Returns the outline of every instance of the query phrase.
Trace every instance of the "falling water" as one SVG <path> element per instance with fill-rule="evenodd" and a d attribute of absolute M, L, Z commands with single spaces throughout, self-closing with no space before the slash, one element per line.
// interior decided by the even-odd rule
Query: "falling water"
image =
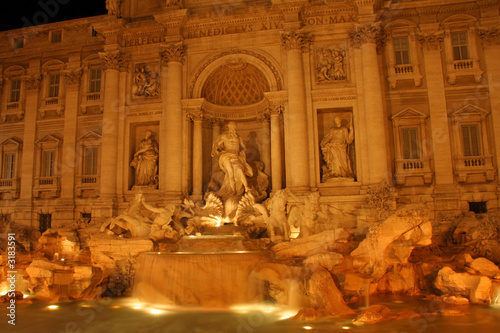
<path fill-rule="evenodd" d="M 223 308 L 234 304 L 251 303 L 263 301 L 263 282 L 258 280 L 252 272 L 258 269 L 260 263 L 267 261 L 269 257 L 268 252 L 254 251 L 222 251 L 220 252 L 196 252 L 144 253 L 139 256 L 137 267 L 133 295 L 143 302 L 192 306 L 199 306 L 217 308 Z"/>

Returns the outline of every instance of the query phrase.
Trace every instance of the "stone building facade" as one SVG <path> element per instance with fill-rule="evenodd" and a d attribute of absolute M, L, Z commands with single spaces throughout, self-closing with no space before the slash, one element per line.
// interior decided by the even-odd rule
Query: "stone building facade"
<path fill-rule="evenodd" d="M 500 59 L 500 0 L 441 0 L 431 1 L 334 0 L 302 1 L 276 0 L 245 1 L 169 0 L 108 0 L 108 15 L 73 20 L 0 33 L 0 213 L 2 218 L 44 228 L 82 217 L 109 217 L 124 208 L 135 191 L 143 191 L 150 201 L 160 205 L 190 196 L 200 200 L 218 171 L 218 163 L 211 157 L 212 143 L 230 120 L 236 122 L 238 134 L 245 140 L 247 162 L 260 168 L 269 180 L 268 194 L 287 187 L 300 196 L 318 190 L 323 203 L 346 224 L 358 223 L 368 198 L 376 187 L 386 183 L 393 187 L 390 200 L 402 204 L 423 202 L 433 210 L 437 219 L 466 210 L 497 211 L 499 199 L 498 175 L 500 136 Z"/>

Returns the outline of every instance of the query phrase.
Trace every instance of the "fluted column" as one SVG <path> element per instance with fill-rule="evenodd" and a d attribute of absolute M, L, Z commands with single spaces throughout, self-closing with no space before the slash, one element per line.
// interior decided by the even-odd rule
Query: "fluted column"
<path fill-rule="evenodd" d="M 128 65 L 128 58 L 118 50 L 98 54 L 104 62 L 105 75 L 104 100 L 102 127 L 102 143 L 100 189 L 100 196 L 102 200 L 113 200 L 116 195 L 116 180 L 118 142 L 119 103 L 120 81 L 120 70 L 124 70 Z M 106 215 L 112 214 L 111 207 L 106 207 L 106 211 L 101 214 Z"/>
<path fill-rule="evenodd" d="M 182 148 L 182 137 L 183 117 L 181 100 L 182 98 L 182 65 L 185 49 L 182 43 L 173 43 L 164 47 L 164 51 L 161 53 L 162 59 L 162 69 L 161 73 L 162 81 L 162 114 L 160 132 L 160 155 L 159 159 L 160 181 L 160 189 L 164 190 L 168 195 L 176 198 L 181 196 L 182 188 L 182 163 L 183 159 Z"/>
<path fill-rule="evenodd" d="M 282 137 L 281 139 L 280 120 L 280 114 L 282 111 L 282 107 L 278 106 L 270 109 L 270 125 L 271 147 L 271 169 L 272 191 L 273 193 L 281 189 L 282 189 L 282 149 L 281 145 Z"/>
<path fill-rule="evenodd" d="M 282 38 L 283 44 L 286 50 L 287 58 L 288 103 L 289 107 L 286 117 L 287 119 L 286 123 L 288 136 L 286 147 L 286 165 L 289 172 L 288 174 L 290 179 L 287 179 L 287 187 L 303 190 L 307 190 L 310 185 L 308 128 L 305 83 L 303 56 L 303 52 L 308 52 L 309 46 L 309 40 L 308 36 L 302 33 L 292 32 L 282 33 Z"/>
<path fill-rule="evenodd" d="M 453 184 L 453 165 L 451 149 L 446 100 L 445 87 L 441 55 L 441 46 L 443 39 L 443 33 L 419 35 L 419 40 L 422 44 L 425 64 L 425 73 L 428 89 L 427 91 L 430 111 L 430 124 L 432 136 L 432 146 L 434 163 L 435 179 L 436 185 Z"/>
<path fill-rule="evenodd" d="M 63 151 L 61 171 L 61 199 L 70 201 L 74 200 L 75 174 L 77 169 L 75 164 L 77 159 L 76 148 L 77 119 L 78 103 L 79 85 L 82 74 L 82 69 L 74 69 L 66 72 L 64 76 L 64 81 L 66 85 L 64 123 L 63 146 Z"/>
<path fill-rule="evenodd" d="M 373 184 L 389 179 L 389 174 L 386 131 L 386 123 L 385 111 L 383 107 L 383 93 L 380 80 L 381 74 L 379 68 L 377 50 L 377 43 L 380 39 L 381 29 L 379 25 L 375 24 L 359 25 L 350 34 L 350 38 L 353 45 L 361 50 L 361 57 L 362 63 L 364 102 L 366 109 L 364 116 L 366 125 L 367 135 L 370 141 L 370 148 L 368 152 L 368 163 L 370 167 L 370 183 Z"/>
<path fill-rule="evenodd" d="M 479 36 L 482 40 L 484 48 L 484 57 L 487 76 L 490 89 L 491 117 L 493 128 L 494 141 L 496 149 L 495 155 L 497 168 L 500 168 L 500 95 L 497 90 L 500 85 L 500 63 L 498 60 L 498 56 L 500 53 L 500 29 L 495 26 L 491 28 L 484 28 L 479 31 Z"/>
<path fill-rule="evenodd" d="M 188 114 L 188 118 L 193 122 L 193 149 L 192 153 L 193 165 L 193 189 L 192 194 L 194 198 L 198 199 L 202 199 L 203 179 L 203 139 L 202 141 L 203 133 L 203 115 L 201 111 L 200 112 Z"/>

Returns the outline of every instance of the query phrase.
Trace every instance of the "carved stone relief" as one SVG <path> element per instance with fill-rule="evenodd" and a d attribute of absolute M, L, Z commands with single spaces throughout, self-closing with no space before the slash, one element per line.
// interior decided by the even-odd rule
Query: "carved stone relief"
<path fill-rule="evenodd" d="M 340 80 L 344 80 L 347 78 L 346 57 L 346 50 L 342 48 L 336 47 L 331 45 L 327 46 L 321 47 L 316 50 L 316 77 L 318 82 L 332 82 Z"/>
<path fill-rule="evenodd" d="M 144 64 L 141 64 L 136 66 L 133 80 L 133 84 L 132 88 L 134 96 L 147 97 L 159 97 L 159 76 L 158 72 L 151 70 L 149 66 Z"/>

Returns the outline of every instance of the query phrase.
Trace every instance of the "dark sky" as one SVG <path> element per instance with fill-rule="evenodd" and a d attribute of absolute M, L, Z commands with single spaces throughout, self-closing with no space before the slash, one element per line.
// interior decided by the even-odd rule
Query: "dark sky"
<path fill-rule="evenodd" d="M 0 0 L 0 31 L 2 31 L 20 28 L 26 25 L 36 25 L 45 23 L 62 21 L 70 19 L 106 14 L 105 4 L 105 0 Z"/>

